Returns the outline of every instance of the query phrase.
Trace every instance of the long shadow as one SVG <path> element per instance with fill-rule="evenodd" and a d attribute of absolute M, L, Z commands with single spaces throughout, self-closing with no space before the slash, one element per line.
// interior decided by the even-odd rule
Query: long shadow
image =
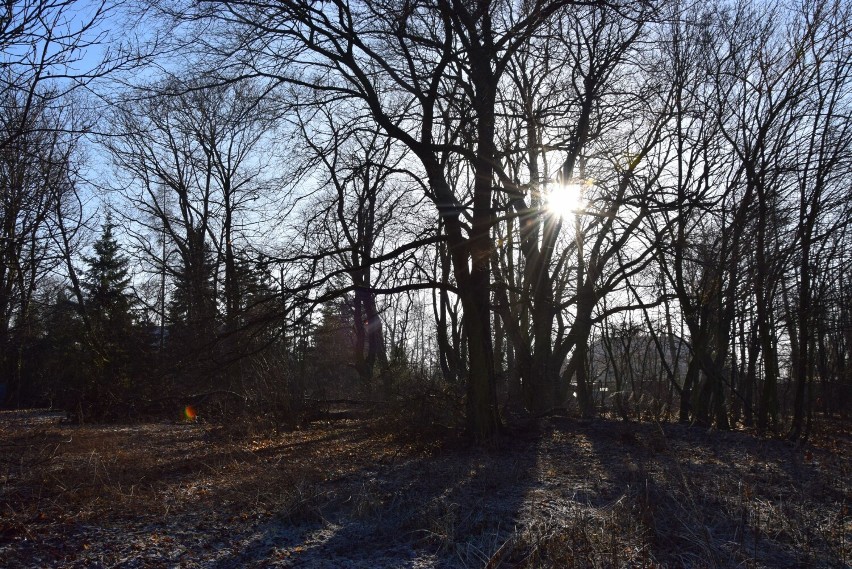
<path fill-rule="evenodd" d="M 505 437 L 492 448 L 484 449 L 451 444 L 426 454 L 404 457 L 382 464 L 369 464 L 344 480 L 319 485 L 315 491 L 324 498 L 317 503 L 314 519 L 285 516 L 261 525 L 243 543 L 240 551 L 219 559 L 214 566 L 220 568 L 270 564 L 276 561 L 300 567 L 405 567 L 419 560 L 433 567 L 482 567 L 514 531 L 527 491 L 534 485 L 539 438 L 535 431 L 517 436 Z"/>
<path fill-rule="evenodd" d="M 808 566 L 815 560 L 799 550 L 791 537 L 780 534 L 768 535 L 761 528 L 760 514 L 779 501 L 777 487 L 795 488 L 803 480 L 792 471 L 790 449 L 774 444 L 767 445 L 744 433 L 709 433 L 704 429 L 678 425 L 630 424 L 601 420 L 579 429 L 591 444 L 601 468 L 605 471 L 610 493 L 621 494 L 630 506 L 622 513 L 633 518 L 632 523 L 641 528 L 643 546 L 648 548 L 649 557 L 669 566 L 732 566 L 797 567 Z M 742 468 L 744 451 L 750 453 L 753 467 Z M 601 506 L 608 502 L 604 493 L 591 503 Z"/>
<path fill-rule="evenodd" d="M 837 480 L 819 469 L 829 461 L 844 460 L 839 455 L 778 440 L 762 440 L 742 432 L 712 432 L 683 425 L 660 425 L 599 420 L 587 424 L 564 418 L 549 418 L 531 429 L 510 434 L 490 448 L 471 448 L 450 439 L 421 441 L 419 446 L 361 423 L 338 423 L 252 451 L 237 445 L 189 445 L 197 451 L 192 460 L 217 465 L 244 459 L 255 464 L 240 477 L 217 474 L 207 486 L 206 509 L 177 513 L 180 522 L 170 525 L 175 541 L 188 547 L 182 559 L 206 567 L 286 566 L 301 567 L 482 567 L 500 550 L 501 567 L 606 567 L 641 566 L 656 562 L 672 567 L 745 566 L 768 567 L 843 566 L 842 556 L 819 527 L 831 508 L 847 499 L 839 467 L 828 469 Z M 178 444 L 157 455 L 173 463 L 132 468 L 133 476 L 175 484 L 190 480 L 199 471 L 180 460 L 186 446 L 204 436 L 201 431 L 176 437 Z M 284 503 L 276 515 L 233 523 L 233 508 L 249 506 L 259 484 L 272 482 L 299 500 Z M 159 521 L 144 519 L 128 525 L 139 539 L 165 529 Z M 320 473 L 295 490 L 300 465 L 287 465 L 299 458 Z M 281 471 L 254 479 L 253 474 L 281 463 Z M 145 561 L 146 566 L 173 566 L 175 561 Z M 87 528 L 68 528 L 84 537 Z M 114 484 L 120 472 L 109 473 Z M 232 506 L 218 503 L 227 498 Z"/>

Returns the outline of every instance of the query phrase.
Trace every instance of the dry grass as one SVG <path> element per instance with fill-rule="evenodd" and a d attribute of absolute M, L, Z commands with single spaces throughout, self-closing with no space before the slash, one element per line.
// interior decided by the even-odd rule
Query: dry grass
<path fill-rule="evenodd" d="M 351 420 L 316 423 L 293 433 L 262 433 L 197 423 L 84 426 L 61 425 L 57 417 L 34 412 L 0 412 L 0 556 L 9 567 L 75 566 L 182 567 L 543 567 L 848 567 L 852 558 L 852 521 L 848 512 L 849 438 L 827 434 L 818 446 L 797 446 L 778 440 L 762 440 L 744 432 L 711 433 L 681 425 L 627 424 L 606 420 L 584 425 L 567 419 L 545 420 L 506 437 L 489 448 L 468 448 L 455 438 L 410 440 L 381 427 L 388 421 Z"/>
<path fill-rule="evenodd" d="M 587 441 L 594 450 L 599 474 L 602 486 L 585 499 L 567 502 L 572 511 L 540 516 L 513 537 L 513 567 L 846 567 L 850 563 L 852 526 L 848 513 L 848 443 L 835 447 L 835 453 L 818 453 L 813 449 L 774 440 L 761 440 L 745 433 L 710 433 L 682 426 L 632 425 L 602 422 L 581 430 L 580 447 Z M 599 498 L 614 494 L 618 497 L 608 502 Z M 580 463 L 594 464 L 589 456 Z"/>

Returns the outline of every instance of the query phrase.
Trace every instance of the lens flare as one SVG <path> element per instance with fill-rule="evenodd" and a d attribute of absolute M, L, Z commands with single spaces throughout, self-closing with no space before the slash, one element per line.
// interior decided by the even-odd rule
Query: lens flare
<path fill-rule="evenodd" d="M 195 421 L 197 417 L 197 414 L 193 406 L 189 405 L 184 408 L 184 414 L 187 421 Z"/>

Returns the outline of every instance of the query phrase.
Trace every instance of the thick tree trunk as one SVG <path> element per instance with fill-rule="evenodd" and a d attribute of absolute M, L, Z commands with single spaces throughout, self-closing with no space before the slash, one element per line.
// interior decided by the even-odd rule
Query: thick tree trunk
<path fill-rule="evenodd" d="M 690 422 L 692 410 L 692 393 L 700 372 L 700 367 L 696 358 L 693 356 L 690 360 L 685 374 L 683 387 L 681 392 L 679 410 L 679 422 L 686 423 Z"/>
<path fill-rule="evenodd" d="M 494 245 L 491 233 L 494 223 L 492 203 L 495 151 L 494 145 L 497 80 L 492 69 L 490 46 L 478 44 L 471 51 L 471 79 L 476 92 L 474 102 L 478 118 L 476 156 L 474 162 L 473 212 L 470 233 L 467 242 L 471 268 L 467 282 L 459 281 L 464 312 L 464 321 L 468 339 L 467 423 L 469 434 L 476 440 L 484 440 L 495 434 L 500 427 L 496 393 L 496 382 L 491 331 L 491 258 Z M 490 18 L 486 12 L 482 19 L 481 37 L 477 41 L 491 42 Z M 466 272 L 460 263 L 468 264 L 467 256 L 456 255 L 454 266 L 457 277 Z"/>
<path fill-rule="evenodd" d="M 477 177 L 474 194 L 473 221 L 469 238 L 463 236 L 461 223 L 452 203 L 438 205 L 445 218 L 444 224 L 449 252 L 462 306 L 462 325 L 467 351 L 467 431 L 474 440 L 480 441 L 491 437 L 500 429 L 500 423 L 497 404 L 491 329 L 490 284 L 490 265 L 493 244 L 489 235 L 493 216 L 491 209 L 491 163 L 483 157 L 477 164 L 477 172 L 482 172 Z M 432 171 L 430 182 L 438 195 L 453 195 L 437 166 Z M 493 120 L 491 126 L 493 136 Z"/>
<path fill-rule="evenodd" d="M 576 394 L 581 416 L 586 419 L 594 417 L 596 413 L 592 386 L 587 375 L 588 363 L 589 339 L 592 326 L 592 313 L 596 302 L 596 298 L 591 284 L 587 282 L 578 286 L 578 295 L 576 319 L 571 331 L 574 341 L 574 351 L 566 371 L 573 374 L 576 384 Z"/>
<path fill-rule="evenodd" d="M 580 411 L 581 417 L 585 419 L 590 419 L 594 417 L 596 413 L 593 388 L 589 381 L 587 370 L 588 368 L 588 340 L 586 336 L 577 341 L 573 358 L 575 361 L 573 366 L 575 371 L 577 399 Z"/>

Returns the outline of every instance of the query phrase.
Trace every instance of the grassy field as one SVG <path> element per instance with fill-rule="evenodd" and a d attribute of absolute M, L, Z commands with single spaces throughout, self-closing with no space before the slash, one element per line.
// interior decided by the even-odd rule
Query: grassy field
<path fill-rule="evenodd" d="M 491 567 L 849 567 L 852 562 L 852 519 L 849 514 L 850 435 L 815 436 L 809 445 L 797 445 L 740 431 L 714 432 L 679 424 L 626 423 L 605 419 L 584 423 L 565 418 L 549 418 L 516 426 L 488 447 L 471 447 L 453 433 L 414 436 L 385 418 L 322 420 L 290 433 L 255 432 L 244 425 L 215 425 L 200 421 L 113 425 L 69 425 L 45 411 L 0 411 L 0 564 L 4 567 Z"/>

